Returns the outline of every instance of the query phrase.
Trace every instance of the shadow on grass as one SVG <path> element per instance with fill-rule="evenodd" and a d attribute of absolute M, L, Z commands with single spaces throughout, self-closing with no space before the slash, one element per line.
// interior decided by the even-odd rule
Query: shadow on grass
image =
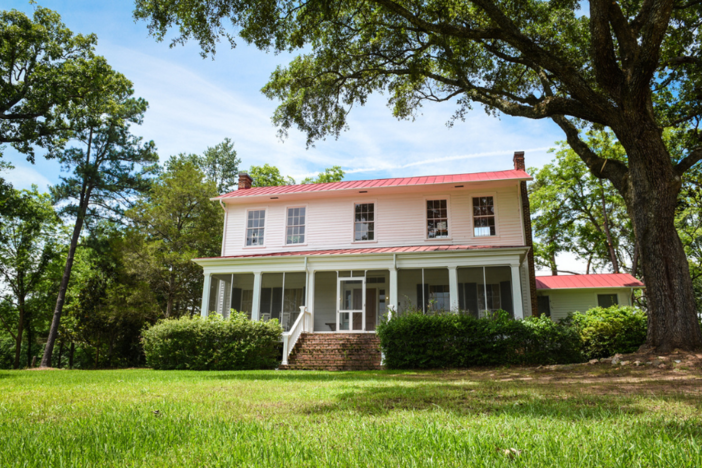
<path fill-rule="evenodd" d="M 205 378 L 224 380 L 243 381 L 277 381 L 298 382 L 320 382 L 343 381 L 384 380 L 388 378 L 400 378 L 412 375 L 417 375 L 417 372 L 405 371 L 335 371 L 333 372 L 323 371 L 223 371 L 221 372 L 215 372 L 209 376 L 205 374 Z M 426 379 L 439 378 L 440 374 L 438 371 L 434 373 L 430 372 L 421 372 L 422 377 Z M 202 379 L 202 374 L 197 377 Z"/>
<path fill-rule="evenodd" d="M 396 411 L 407 411 L 418 412 L 431 411 L 448 412 L 456 416 L 477 415 L 491 416 L 502 415 L 514 417 L 549 418 L 574 421 L 607 419 L 612 417 L 631 416 L 635 417 L 650 413 L 653 406 L 670 402 L 681 403 L 696 412 L 701 409 L 699 397 L 693 395 L 675 394 L 658 396 L 649 394 L 635 385 L 627 387 L 629 395 L 618 393 L 582 394 L 582 385 L 572 384 L 567 386 L 559 385 L 557 392 L 543 384 L 511 383 L 507 385 L 483 381 L 469 387 L 447 383 L 418 383 L 412 386 L 392 385 L 361 387 L 338 394 L 333 402 L 313 403 L 297 410 L 304 414 L 326 414 L 355 412 L 361 415 L 384 416 Z M 695 437 L 702 437 L 702 426 L 695 422 Z"/>

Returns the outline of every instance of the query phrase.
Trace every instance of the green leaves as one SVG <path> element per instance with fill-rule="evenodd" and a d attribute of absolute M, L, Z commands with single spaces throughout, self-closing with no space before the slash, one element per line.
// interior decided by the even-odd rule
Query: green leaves
<path fill-rule="evenodd" d="M 535 248 L 536 260 L 539 265 L 557 272 L 556 255 L 569 251 L 588 263 L 588 268 L 613 271 L 616 267 L 632 269 L 635 246 L 633 231 L 624 200 L 613 188 L 609 181 L 596 178 L 573 150 L 563 143 L 555 153 L 555 160 L 538 171 L 532 170 L 535 179 L 529 187 L 533 229 L 538 242 Z M 626 153 L 610 132 L 591 132 L 586 141 L 597 155 L 607 160 L 626 161 Z"/>
<path fill-rule="evenodd" d="M 93 51 L 98 39 L 93 35 L 75 35 L 61 22 L 59 14 L 39 6 L 31 19 L 21 12 L 14 10 L 0 12 L 0 143 L 10 143 L 18 150 L 26 154 L 29 160 L 34 161 L 34 145 L 49 149 L 61 148 L 71 136 L 76 124 L 74 117 L 75 109 L 102 92 L 103 87 L 101 83 L 106 63 L 102 57 L 96 57 Z"/>
<path fill-rule="evenodd" d="M 531 317 L 525 320 L 512 320 L 506 312 L 500 311 L 491 317 L 478 319 L 468 315 L 446 314 L 441 315 L 407 314 L 395 317 L 379 325 L 377 331 L 380 338 L 386 367 L 396 369 L 430 368 L 455 368 L 517 364 L 545 364 L 578 362 L 581 358 L 579 337 L 576 331 L 546 317 Z"/>
<path fill-rule="evenodd" d="M 591 309 L 584 313 L 574 313 L 568 319 L 577 329 L 583 343 L 583 351 L 588 359 L 610 357 L 618 353 L 632 353 L 638 350 L 645 342 L 647 330 L 647 315 L 637 308 L 613 306 L 609 308 L 603 308 L 599 307 Z"/>
<path fill-rule="evenodd" d="M 153 182 L 149 191 L 140 198 L 126 214 L 132 225 L 124 250 L 131 273 L 149 285 L 161 304 L 163 316 L 183 313 L 185 308 L 200 301 L 202 291 L 202 272 L 200 267 L 192 262 L 193 258 L 219 255 L 221 250 L 223 210 L 209 199 L 218 195 L 216 183 L 207 179 L 196 163 L 184 156 L 171 158 L 165 171 Z"/>
<path fill-rule="evenodd" d="M 263 166 L 251 166 L 248 172 L 249 176 L 253 179 L 253 187 L 279 186 L 290 185 L 295 185 L 295 180 L 289 176 L 285 177 L 281 175 L 280 170 L 276 167 L 265 163 Z"/>
<path fill-rule="evenodd" d="M 229 320 L 215 314 L 205 318 L 198 317 L 184 317 L 174 320 L 163 320 L 151 327 L 144 330 L 142 336 L 147 365 L 155 369 L 170 370 L 235 370 L 272 369 L 278 365 L 278 344 L 283 332 L 277 320 L 265 321 L 251 321 L 243 314 L 233 311 Z"/>
<path fill-rule="evenodd" d="M 334 166 L 330 168 L 327 168 L 315 178 L 309 177 L 306 178 L 301 181 L 302 184 L 327 183 L 338 182 L 343 180 L 345 173 L 340 166 Z"/>

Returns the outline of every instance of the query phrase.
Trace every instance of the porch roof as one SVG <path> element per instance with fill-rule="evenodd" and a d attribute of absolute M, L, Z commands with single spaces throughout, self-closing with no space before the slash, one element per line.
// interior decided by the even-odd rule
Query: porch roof
<path fill-rule="evenodd" d="M 320 250 L 296 251 L 273 252 L 228 256 L 198 258 L 193 260 L 229 259 L 265 257 L 298 256 L 350 255 L 361 254 L 413 253 L 420 252 L 468 251 L 469 250 L 495 250 L 504 249 L 527 248 L 521 245 L 509 246 L 468 245 L 423 245 L 419 246 L 383 247 Z"/>
<path fill-rule="evenodd" d="M 261 187 L 254 187 L 243 190 L 238 190 L 215 197 L 213 200 L 223 200 L 244 197 L 254 197 L 259 196 L 317 192 L 324 192 L 350 190 L 369 189 L 392 187 L 463 183 L 500 181 L 509 180 L 532 180 L 531 176 L 523 170 L 506 170 L 488 172 L 412 177 L 346 181 L 327 183 Z"/>
<path fill-rule="evenodd" d="M 629 274 L 622 273 L 618 274 L 598 274 L 576 275 L 552 276 L 536 276 L 536 290 L 573 289 L 606 288 L 641 288 L 645 287 L 643 283 Z"/>

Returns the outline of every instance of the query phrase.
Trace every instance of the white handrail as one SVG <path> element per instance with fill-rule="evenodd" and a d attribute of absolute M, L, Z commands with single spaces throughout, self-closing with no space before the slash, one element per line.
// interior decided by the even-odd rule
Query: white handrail
<path fill-rule="evenodd" d="M 293 325 L 288 332 L 284 332 L 282 336 L 283 342 L 283 354 L 282 365 L 288 365 L 288 358 L 301 334 L 305 331 L 305 315 L 309 313 L 305 306 L 300 306 L 300 313 Z"/>

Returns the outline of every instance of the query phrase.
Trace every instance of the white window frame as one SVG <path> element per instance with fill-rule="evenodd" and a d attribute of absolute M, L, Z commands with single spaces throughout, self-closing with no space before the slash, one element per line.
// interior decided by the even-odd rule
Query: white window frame
<path fill-rule="evenodd" d="M 359 244 L 378 243 L 378 222 L 377 218 L 378 210 L 378 203 L 374 198 L 373 200 L 353 201 L 351 205 L 351 244 Z M 374 204 L 374 231 L 374 240 L 355 240 L 355 208 L 357 204 Z"/>
<path fill-rule="evenodd" d="M 423 225 L 424 233 L 424 241 L 431 242 L 451 241 L 453 237 L 452 233 L 453 233 L 451 205 L 451 199 L 449 195 L 443 196 L 428 196 L 424 197 L 423 205 L 424 227 Z M 435 200 L 445 200 L 447 205 L 447 225 L 448 237 L 428 238 L 428 230 L 427 203 L 429 201 L 433 201 Z"/>
<path fill-rule="evenodd" d="M 299 205 L 294 205 L 286 206 L 284 212 L 283 235 L 283 247 L 298 246 L 306 246 L 308 237 L 308 214 L 309 210 L 307 204 L 301 204 Z M 288 209 L 294 209 L 297 208 L 305 208 L 305 225 L 304 223 L 305 231 L 305 241 L 301 243 L 287 243 L 288 213 Z"/>
<path fill-rule="evenodd" d="M 268 206 L 263 207 L 253 208 L 248 208 L 245 210 L 244 223 L 243 222 L 244 227 L 243 248 L 248 249 L 256 249 L 265 248 L 268 237 L 267 229 L 269 214 Z M 264 228 L 264 240 L 263 244 L 257 245 L 247 245 L 248 225 L 248 214 L 253 211 L 265 211 L 263 230 Z"/>
<path fill-rule="evenodd" d="M 499 222 L 498 201 L 497 192 L 482 192 L 478 193 L 469 193 L 470 201 L 470 235 L 472 239 L 499 238 L 500 236 Z M 493 197 L 493 201 L 495 222 L 495 235 L 481 236 L 475 236 L 475 218 L 474 213 L 473 198 L 478 198 L 480 197 Z"/>

